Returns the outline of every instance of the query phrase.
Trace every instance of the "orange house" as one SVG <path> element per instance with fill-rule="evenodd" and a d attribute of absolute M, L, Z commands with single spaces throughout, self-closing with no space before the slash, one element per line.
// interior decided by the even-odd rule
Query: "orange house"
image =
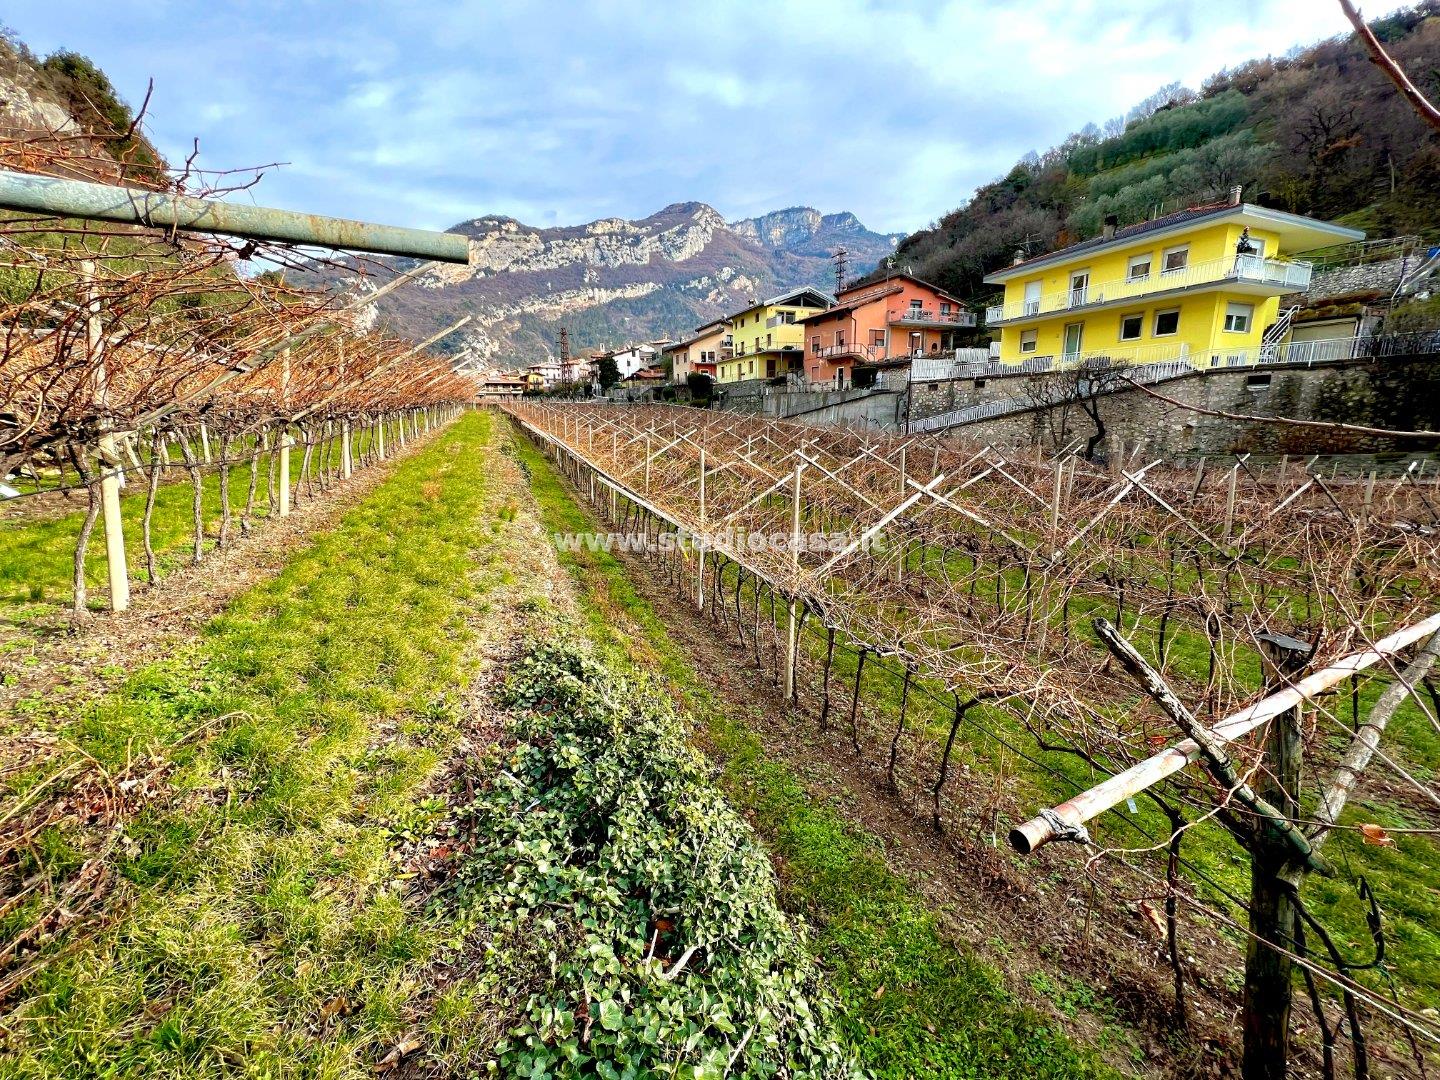
<path fill-rule="evenodd" d="M 954 349 L 958 331 L 975 327 L 975 314 L 966 310 L 958 299 L 928 283 L 908 275 L 892 274 L 887 279 L 848 288 L 837 295 L 835 306 L 804 318 L 805 355 L 804 368 L 808 383 L 844 387 L 852 384 L 857 365 L 879 364 L 922 355 L 937 355 Z"/>

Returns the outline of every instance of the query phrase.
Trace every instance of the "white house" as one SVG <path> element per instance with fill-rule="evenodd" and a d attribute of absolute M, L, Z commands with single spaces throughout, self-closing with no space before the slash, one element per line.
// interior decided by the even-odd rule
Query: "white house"
<path fill-rule="evenodd" d="M 667 339 L 654 342 L 631 345 L 621 349 L 612 351 L 609 355 L 613 356 L 621 379 L 627 379 L 642 369 L 659 363 L 661 347 L 669 343 Z"/>

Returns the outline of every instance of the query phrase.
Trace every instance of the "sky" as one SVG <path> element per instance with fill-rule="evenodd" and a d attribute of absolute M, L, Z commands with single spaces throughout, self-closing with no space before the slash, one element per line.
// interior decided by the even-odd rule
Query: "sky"
<path fill-rule="evenodd" d="M 198 139 L 201 167 L 228 169 L 276 164 L 246 198 L 272 206 L 414 227 L 441 228 L 484 214 L 505 214 L 539 227 L 645 216 L 673 202 L 706 201 L 731 220 L 796 205 L 852 212 L 875 231 L 912 232 L 965 202 L 974 188 L 1004 173 L 1028 150 L 1043 150 L 1090 122 L 1104 122 L 1173 79 L 1194 86 L 1222 66 L 1312 42 L 1348 28 L 1335 0 L 947 0 L 925 3 L 894 0 L 597 2 L 229 0 L 203 2 L 10 0 L 0 18 L 41 56 L 60 47 L 84 53 L 102 67 L 133 106 L 155 80 L 146 129 L 172 163 L 185 159 Z M 1372 18 L 1395 4 L 1368 4 Z"/>

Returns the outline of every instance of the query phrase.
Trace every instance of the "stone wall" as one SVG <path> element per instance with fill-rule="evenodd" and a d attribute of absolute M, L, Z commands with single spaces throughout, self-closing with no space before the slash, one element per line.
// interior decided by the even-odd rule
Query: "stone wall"
<path fill-rule="evenodd" d="M 1097 439 L 1097 453 L 1106 457 L 1140 451 L 1157 456 L 1240 453 L 1275 454 L 1343 454 L 1436 449 L 1433 440 L 1411 440 L 1263 422 L 1264 418 L 1278 416 L 1401 430 L 1440 430 L 1440 359 L 1427 356 L 1352 362 L 1324 366 L 1206 371 L 1160 383 L 1153 391 L 1179 403 L 1214 411 L 1257 417 L 1257 423 L 1208 415 L 1161 400 L 1142 390 L 1132 389 L 1098 396 L 1099 428 L 1077 403 L 1028 410 L 951 429 L 970 438 L 1008 448 L 1058 448 L 1075 439 Z M 998 385 L 1023 379 L 991 379 L 979 392 L 1014 397 L 1022 392 Z"/>

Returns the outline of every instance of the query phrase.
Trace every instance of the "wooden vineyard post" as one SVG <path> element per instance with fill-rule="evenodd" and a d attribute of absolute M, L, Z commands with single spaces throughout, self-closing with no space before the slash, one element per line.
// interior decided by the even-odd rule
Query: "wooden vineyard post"
<path fill-rule="evenodd" d="M 795 681 L 797 658 L 797 630 L 798 600 L 792 595 L 787 608 L 787 643 L 783 689 L 787 701 L 795 697 Z M 791 571 L 798 571 L 800 557 L 802 505 L 801 500 L 801 486 L 803 462 L 795 464 L 792 494 L 792 509 L 790 555 Z"/>
<path fill-rule="evenodd" d="M 702 447 L 699 457 L 699 535 L 697 539 L 697 561 L 696 598 L 697 610 L 704 611 L 704 585 L 705 539 L 707 525 L 706 506 L 706 452 Z"/>
<path fill-rule="evenodd" d="M 1222 536 L 1227 539 L 1231 536 L 1233 530 L 1235 505 L 1236 501 L 1238 474 L 1241 465 L 1237 464 L 1230 470 L 1228 482 L 1224 526 Z"/>
<path fill-rule="evenodd" d="M 377 420 L 374 426 L 376 454 L 376 460 L 381 461 L 385 460 L 386 453 L 385 446 L 385 431 L 387 422 L 385 417 L 381 416 Z"/>
<path fill-rule="evenodd" d="M 341 434 L 341 479 L 349 479 L 353 474 L 352 439 L 352 425 L 350 419 L 346 418 L 342 421 Z"/>
<path fill-rule="evenodd" d="M 1061 459 L 1057 459 L 1053 466 L 1052 495 L 1050 521 L 1050 528 L 1053 537 L 1058 531 L 1061 508 L 1062 484 L 1065 462 Z"/>
<path fill-rule="evenodd" d="M 1244 1040 L 1242 1074 L 1245 1080 L 1283 1080 L 1287 1074 L 1289 1029 L 1293 991 L 1291 953 L 1296 952 L 1295 927 L 1297 915 L 1292 895 L 1303 871 L 1295 868 L 1292 847 L 1259 821 L 1251 861 L 1251 884 L 1244 992 Z M 1276 715 L 1271 721 L 1264 748 L 1264 765 L 1256 781 L 1256 793 L 1292 821 L 1297 815 L 1303 757 L 1297 707 Z M 1294 681 L 1309 659 L 1310 645 L 1284 635 L 1267 633 L 1258 636 L 1267 675 L 1267 693 Z"/>
<path fill-rule="evenodd" d="M 278 501 L 277 516 L 284 517 L 291 513 L 290 467 L 291 447 L 295 444 L 287 423 L 283 426 L 278 441 Z M 282 407 L 288 404 L 288 391 L 291 373 L 290 350 L 286 348 L 281 355 L 281 395 Z"/>
<path fill-rule="evenodd" d="M 88 348 L 95 381 L 94 387 L 95 403 L 101 414 L 101 434 L 98 442 L 101 498 L 111 610 L 118 612 L 128 610 L 130 595 L 120 504 L 120 491 L 123 480 L 123 463 L 116 438 L 107 415 L 109 390 L 99 298 L 95 286 L 95 262 L 87 259 L 80 264 L 88 284 L 86 324 Z"/>

